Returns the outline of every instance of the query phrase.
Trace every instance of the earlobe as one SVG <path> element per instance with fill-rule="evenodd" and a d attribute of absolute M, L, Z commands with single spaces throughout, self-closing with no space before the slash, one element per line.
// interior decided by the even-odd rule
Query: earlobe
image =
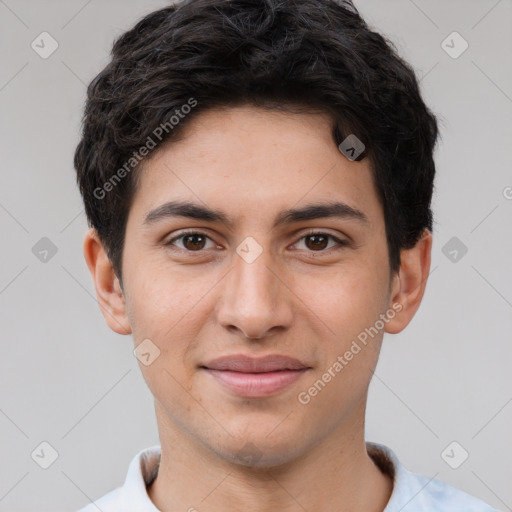
<path fill-rule="evenodd" d="M 401 265 L 398 273 L 394 276 L 391 291 L 389 307 L 394 309 L 397 313 L 395 317 L 386 324 L 385 332 L 395 334 L 403 330 L 410 322 L 421 304 L 430 270 L 432 242 L 432 235 L 430 231 L 425 229 L 422 235 L 414 247 L 401 252 Z M 399 303 L 401 307 L 396 307 Z"/>
<path fill-rule="evenodd" d="M 124 295 L 117 277 L 95 229 L 91 228 L 85 235 L 83 249 L 85 259 L 94 282 L 98 302 L 101 311 L 109 327 L 114 331 L 120 334 L 131 334 L 131 327 L 126 312 L 126 304 Z"/>

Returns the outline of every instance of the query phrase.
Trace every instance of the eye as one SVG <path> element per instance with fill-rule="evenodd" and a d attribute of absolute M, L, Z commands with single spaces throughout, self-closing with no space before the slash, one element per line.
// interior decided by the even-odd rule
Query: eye
<path fill-rule="evenodd" d="M 167 246 L 171 246 L 176 245 L 175 242 L 180 240 L 184 246 L 177 248 L 191 252 L 199 252 L 203 249 L 208 248 L 213 248 L 215 244 L 208 236 L 200 232 L 191 231 L 189 232 L 183 232 L 178 236 L 173 238 L 164 244 Z M 213 244 L 209 247 L 204 247 L 208 239 Z"/>
<path fill-rule="evenodd" d="M 337 246 L 338 249 L 349 244 L 348 242 L 340 239 L 328 233 L 316 231 L 311 231 L 304 236 L 300 238 L 299 242 L 304 241 L 304 245 L 307 251 L 314 252 L 326 252 L 326 250 Z M 335 242 L 334 244 L 329 246 L 329 239 Z"/>
<path fill-rule="evenodd" d="M 210 237 L 201 232 L 193 231 L 184 232 L 166 242 L 164 246 L 176 246 L 183 251 L 192 252 L 200 252 L 205 249 L 210 249 L 215 247 L 216 245 Z M 309 252 L 326 252 L 334 247 L 338 249 L 349 245 L 349 242 L 342 240 L 335 236 L 328 233 L 317 231 L 311 231 L 300 238 L 297 244 L 304 241 L 305 250 Z M 335 242 L 329 246 L 329 240 Z M 211 246 L 206 246 L 209 240 Z M 180 247 L 179 243 L 183 244 Z"/>

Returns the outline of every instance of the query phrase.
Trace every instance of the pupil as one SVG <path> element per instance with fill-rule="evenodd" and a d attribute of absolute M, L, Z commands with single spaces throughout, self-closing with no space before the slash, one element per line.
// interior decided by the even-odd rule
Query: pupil
<path fill-rule="evenodd" d="M 320 248 L 324 248 L 326 247 L 325 242 L 327 239 L 328 238 L 322 235 L 311 235 L 307 237 L 307 240 L 311 240 L 314 239 L 317 241 L 313 243 L 314 247 L 309 247 L 309 246 L 306 241 L 306 245 L 308 245 L 308 248 L 313 248 L 311 249 Z M 318 239 L 321 239 L 323 242 L 324 243 L 320 242 L 321 247 L 318 246 Z"/>
<path fill-rule="evenodd" d="M 203 248 L 204 244 L 204 237 L 200 235 L 194 234 L 192 235 L 187 235 L 184 239 L 184 245 L 189 249 L 199 249 Z M 187 242 L 191 239 L 200 239 L 199 243 L 197 240 L 191 244 Z"/>

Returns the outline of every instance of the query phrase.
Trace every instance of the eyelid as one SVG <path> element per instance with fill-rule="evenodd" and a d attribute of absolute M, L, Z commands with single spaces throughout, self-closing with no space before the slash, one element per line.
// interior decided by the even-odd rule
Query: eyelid
<path fill-rule="evenodd" d="M 302 232 L 300 238 L 298 239 L 301 239 L 306 236 L 311 235 L 327 235 L 341 242 L 344 242 L 349 243 L 349 240 L 342 239 L 341 237 L 345 235 L 331 233 L 328 229 L 316 228 L 310 228 L 305 231 L 307 232 Z"/>

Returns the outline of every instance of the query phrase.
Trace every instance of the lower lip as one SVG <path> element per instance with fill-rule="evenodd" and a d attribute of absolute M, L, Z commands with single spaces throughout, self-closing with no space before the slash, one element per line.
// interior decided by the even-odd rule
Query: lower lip
<path fill-rule="evenodd" d="M 225 387 L 237 395 L 245 397 L 262 397 L 269 396 L 278 392 L 295 382 L 307 371 L 307 368 L 300 370 L 287 370 L 263 373 L 246 373 L 231 371 L 224 371 L 205 368 L 205 371 L 211 375 Z"/>

